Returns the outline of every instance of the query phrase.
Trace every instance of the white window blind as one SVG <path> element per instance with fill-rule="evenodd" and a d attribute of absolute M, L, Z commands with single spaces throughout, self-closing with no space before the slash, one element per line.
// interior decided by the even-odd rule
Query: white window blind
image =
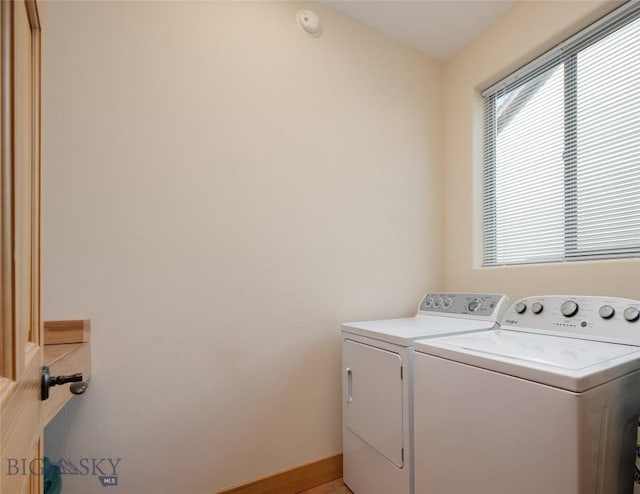
<path fill-rule="evenodd" d="M 632 2 L 484 92 L 483 262 L 485 266 L 512 264 L 640 256 L 640 4 Z"/>

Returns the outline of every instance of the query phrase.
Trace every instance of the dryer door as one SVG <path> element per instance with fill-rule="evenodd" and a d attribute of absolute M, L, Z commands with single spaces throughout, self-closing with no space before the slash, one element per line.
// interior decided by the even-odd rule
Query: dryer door
<path fill-rule="evenodd" d="M 374 448 L 399 468 L 403 468 L 403 400 L 402 359 L 399 354 L 346 339 L 343 346 L 343 359 L 346 384 L 344 391 L 346 403 L 344 416 L 345 426 Z"/>

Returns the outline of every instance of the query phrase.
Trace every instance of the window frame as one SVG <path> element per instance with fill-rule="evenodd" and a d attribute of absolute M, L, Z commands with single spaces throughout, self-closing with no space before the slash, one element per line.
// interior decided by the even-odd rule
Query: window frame
<path fill-rule="evenodd" d="M 482 92 L 483 106 L 482 209 L 482 266 L 487 267 L 558 262 L 640 257 L 640 243 L 631 247 L 584 249 L 578 248 L 578 208 L 577 179 L 578 169 L 577 148 L 578 92 L 577 61 L 579 53 L 630 23 L 640 18 L 640 2 L 628 2 L 549 51 Z M 501 91 L 513 90 L 545 72 L 550 72 L 559 65 L 564 65 L 564 149 L 563 153 L 564 171 L 564 244 L 562 257 L 546 260 L 531 260 L 498 262 L 498 248 L 496 230 L 496 146 L 498 119 L 496 112 L 496 98 Z M 494 186 L 490 188 L 486 186 L 489 181 Z"/>

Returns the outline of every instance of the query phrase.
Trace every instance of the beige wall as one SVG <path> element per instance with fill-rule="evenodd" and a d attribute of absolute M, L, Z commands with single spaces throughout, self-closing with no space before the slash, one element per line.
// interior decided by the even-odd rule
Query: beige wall
<path fill-rule="evenodd" d="M 411 315 L 425 290 L 443 289 L 442 241 L 443 225 L 441 158 L 441 64 L 323 6 L 313 6 L 323 22 L 324 35 L 314 40 L 298 30 L 293 16 L 304 4 L 264 2 L 49 2 L 44 31 L 44 186 L 44 313 L 46 318 L 92 318 L 94 374 L 88 393 L 66 409 L 47 432 L 47 452 L 55 457 L 120 457 L 121 492 L 203 494 L 340 452 L 340 321 Z M 65 476 L 65 493 L 104 493 L 96 478 Z"/>
<path fill-rule="evenodd" d="M 577 31 L 620 3 L 612 2 L 554 1 L 526 1 L 519 4 L 446 64 L 444 74 L 444 152 L 446 228 L 446 289 L 453 291 L 493 291 L 506 293 L 513 299 L 532 294 L 557 293 L 604 294 L 640 298 L 640 260 L 635 260 L 559 263 L 513 267 L 481 268 L 480 196 L 482 103 L 480 93 L 484 89 Z"/>

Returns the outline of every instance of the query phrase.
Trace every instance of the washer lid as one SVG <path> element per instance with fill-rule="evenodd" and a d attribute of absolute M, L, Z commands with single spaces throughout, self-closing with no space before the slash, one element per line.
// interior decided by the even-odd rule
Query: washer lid
<path fill-rule="evenodd" d="M 356 322 L 342 324 L 342 332 L 368 337 L 406 347 L 411 346 L 416 339 L 459 333 L 490 329 L 497 325 L 492 321 L 484 321 L 451 317 L 418 315 L 411 318 Z"/>
<path fill-rule="evenodd" d="M 568 390 L 578 392 L 597 386 L 640 368 L 640 347 L 570 338 L 496 329 L 472 334 L 446 336 L 432 340 L 419 340 L 414 343 L 415 351 L 428 354 Z"/>

